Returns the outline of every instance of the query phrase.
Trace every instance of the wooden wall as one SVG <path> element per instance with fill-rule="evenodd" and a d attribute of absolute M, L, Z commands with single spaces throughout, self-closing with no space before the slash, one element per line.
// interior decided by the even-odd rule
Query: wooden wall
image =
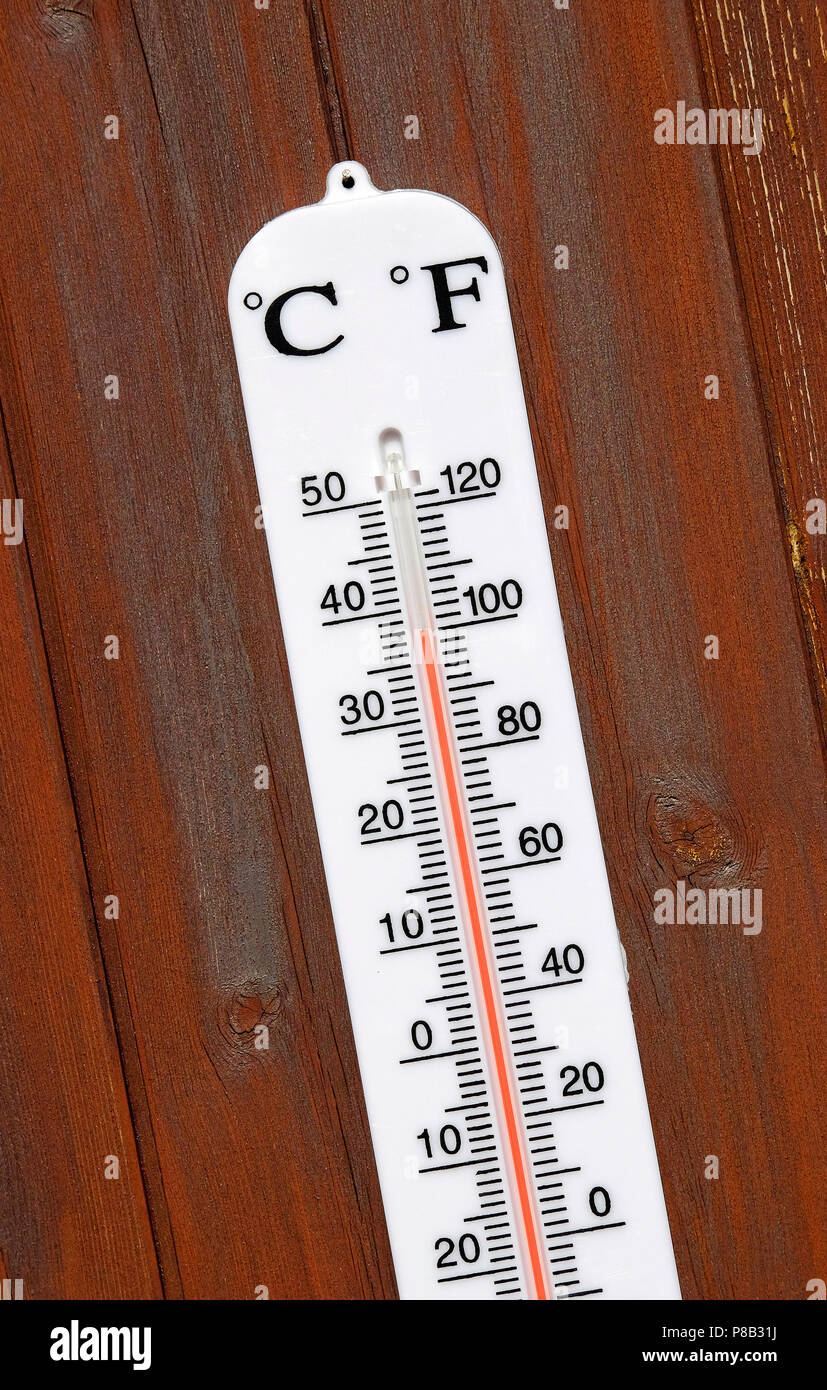
<path fill-rule="evenodd" d="M 825 1278 L 823 1128 L 827 538 L 807 530 L 809 500 L 824 497 L 827 7 L 774 0 L 635 0 L 627 5 L 549 0 L 314 0 L 8 1 L 0 14 L 3 122 L 0 351 L 2 497 L 24 501 L 24 543 L 0 548 L 0 1274 L 24 1280 L 26 1297 L 254 1298 L 391 1299 L 395 1286 L 263 534 L 253 526 L 257 497 L 226 314 L 226 282 L 239 251 L 265 219 L 321 196 L 330 163 L 357 157 L 379 185 L 432 188 L 464 202 L 489 225 L 504 254 L 545 503 L 570 507 L 571 529 L 549 534 L 685 1297 L 804 1299 L 809 1279 Z M 764 929 L 653 927 L 652 893 L 682 877 L 697 886 L 762 888 Z M 677 104 L 763 109 L 763 151 L 655 144 L 653 112 Z M 254 790 L 253 767 L 272 769 L 269 795 Z M 269 1024 L 270 1051 L 253 1048 L 254 1027 Z M 559 244 L 569 246 L 569 270 L 553 268 Z M 703 1176 L 709 1154 L 721 1161 L 718 1181 Z M 705 659 L 707 636 L 719 637 L 719 659 Z M 409 114 L 419 117 L 419 139 L 404 138 Z"/>

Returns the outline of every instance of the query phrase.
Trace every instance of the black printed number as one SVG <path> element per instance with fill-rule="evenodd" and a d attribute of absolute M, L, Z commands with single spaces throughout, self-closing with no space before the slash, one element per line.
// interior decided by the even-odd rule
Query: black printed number
<path fill-rule="evenodd" d="M 320 605 L 321 609 L 330 611 L 337 615 L 343 606 L 352 612 L 358 612 L 363 608 L 365 601 L 365 594 L 361 584 L 355 581 L 349 581 L 343 586 L 340 597 L 335 585 L 328 586 Z"/>
<path fill-rule="evenodd" d="M 513 612 L 521 606 L 523 598 L 522 588 L 516 579 L 508 579 L 499 584 L 488 582 L 478 586 L 471 586 L 463 592 L 463 597 L 468 598 L 472 612 L 476 617 L 480 614 L 492 615 L 498 613 L 502 607 Z"/>
<path fill-rule="evenodd" d="M 454 1156 L 458 1154 L 462 1145 L 461 1133 L 458 1128 L 452 1125 L 445 1125 L 440 1129 L 438 1137 L 438 1148 L 444 1155 Z M 433 1149 L 430 1132 L 427 1128 L 416 1136 L 425 1146 L 426 1155 L 429 1159 L 433 1157 Z"/>
<path fill-rule="evenodd" d="M 411 1027 L 410 1033 L 413 1044 L 416 1049 L 421 1052 L 428 1051 L 432 1045 L 433 1041 L 433 1033 L 429 1024 L 424 1020 L 417 1020 Z"/>
<path fill-rule="evenodd" d="M 382 718 L 385 707 L 382 695 L 377 690 L 368 690 L 361 696 L 350 694 L 343 695 L 338 702 L 343 712 L 340 717 L 343 724 L 351 726 L 359 724 L 364 720 L 375 722 Z"/>
<path fill-rule="evenodd" d="M 553 973 L 555 977 L 559 977 L 562 972 L 575 976 L 581 975 L 585 963 L 583 950 L 576 944 L 572 942 L 563 948 L 560 956 L 556 947 L 552 947 L 549 951 L 542 966 L 542 973 Z"/>
<path fill-rule="evenodd" d="M 460 1261 L 466 1264 L 473 1264 L 480 1259 L 480 1246 L 476 1237 L 469 1233 L 464 1233 L 457 1242 L 448 1237 L 438 1238 L 435 1242 L 435 1250 L 439 1256 L 436 1263 L 438 1269 L 456 1267 Z M 459 1259 L 453 1257 L 459 1255 Z"/>
<path fill-rule="evenodd" d="M 521 732 L 534 733 L 539 730 L 542 720 L 540 709 L 535 702 L 527 701 L 518 707 L 511 705 L 504 705 L 499 708 L 497 713 L 498 721 L 498 730 L 500 734 L 510 737 Z"/>
<path fill-rule="evenodd" d="M 301 492 L 304 505 L 308 508 L 316 507 L 325 499 L 333 503 L 339 503 L 344 499 L 346 489 L 344 479 L 339 472 L 330 472 L 325 475 L 319 484 L 319 475 L 309 475 L 301 478 Z"/>
<path fill-rule="evenodd" d="M 467 460 L 455 466 L 450 465 L 441 471 L 439 475 L 446 478 L 449 492 L 453 495 L 474 493 L 486 490 L 494 490 L 500 483 L 502 474 L 499 463 L 493 458 L 488 457 L 482 460 L 479 464 Z"/>
<path fill-rule="evenodd" d="M 404 936 L 410 940 L 416 940 L 424 934 L 424 923 L 421 915 L 416 909 L 406 909 L 401 915 L 401 929 Z M 389 941 L 392 943 L 396 940 L 392 915 L 389 911 L 380 919 L 380 923 L 386 927 Z"/>
<path fill-rule="evenodd" d="M 521 853 L 528 858 L 535 858 L 543 852 L 552 855 L 558 854 L 563 845 L 563 834 L 559 826 L 552 821 L 539 827 L 528 825 L 521 830 L 519 836 L 519 845 Z"/>
<path fill-rule="evenodd" d="M 393 800 L 388 800 L 380 806 L 370 803 L 365 803 L 359 807 L 358 812 L 361 823 L 361 835 L 380 833 L 382 824 L 387 830 L 398 830 L 404 822 L 404 812 L 400 802 Z"/>
<path fill-rule="evenodd" d="M 589 1205 L 593 1214 L 598 1217 L 605 1217 L 611 1212 L 611 1200 L 609 1195 L 605 1188 L 601 1187 L 594 1187 L 589 1194 Z"/>
<path fill-rule="evenodd" d="M 563 1096 L 571 1096 L 582 1095 L 586 1091 L 592 1093 L 598 1092 L 603 1088 L 605 1080 L 603 1070 L 597 1062 L 592 1061 L 585 1064 L 581 1069 L 573 1065 L 564 1067 L 560 1072 L 560 1079 L 566 1081 L 562 1092 Z"/>

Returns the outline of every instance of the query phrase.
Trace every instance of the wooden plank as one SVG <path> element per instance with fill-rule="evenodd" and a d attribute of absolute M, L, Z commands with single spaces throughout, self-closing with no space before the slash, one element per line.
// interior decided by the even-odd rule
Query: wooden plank
<path fill-rule="evenodd" d="M 233 261 L 253 230 L 281 209 L 322 195 L 331 138 L 317 83 L 324 70 L 317 31 L 301 6 L 279 0 L 265 10 L 243 5 L 81 3 L 38 11 L 18 0 L 0 18 L 6 118 L 18 135 L 5 167 L 6 216 L 0 264 L 11 346 L 0 373 L 14 464 L 32 518 L 33 565 L 93 897 L 117 893 L 121 920 L 100 925 L 167 1291 L 192 1297 L 328 1297 L 371 1297 L 393 1293 L 393 1278 L 264 542 L 254 523 L 257 499 L 226 315 L 226 288 Z M 270 790 L 256 790 L 254 772 L 269 764 Z M 105 398 L 105 378 L 118 375 L 119 399 Z M 119 118 L 118 139 L 103 138 L 108 116 Z M 256 1048 L 257 1025 L 269 1027 L 269 1049 Z M 105 659 L 107 637 L 119 638 L 118 660 Z"/>
<path fill-rule="evenodd" d="M 4 668 L 0 688 L 0 924 L 0 1090 L 4 1120 L 0 1128 L 0 1278 L 21 1281 L 23 1298 L 158 1297 L 160 1280 L 92 908 L 46 662 L 25 537 L 31 503 L 24 496 L 20 542 L 0 545 L 0 651 Z M 0 496 L 8 502 L 20 498 L 4 444 L 0 441 Z"/>
<path fill-rule="evenodd" d="M 817 512 L 827 506 L 827 476 L 823 445 L 827 429 L 827 224 L 824 202 L 827 186 L 824 132 L 827 127 L 827 12 L 819 5 L 792 7 L 780 0 L 765 0 L 761 6 L 693 0 L 710 106 L 762 112 L 763 147 L 760 156 L 743 159 L 735 146 L 719 147 L 721 169 L 766 413 L 779 502 L 787 535 L 789 561 L 797 589 L 802 626 L 810 658 L 813 689 L 827 735 L 827 540 Z"/>
<path fill-rule="evenodd" d="M 267 215 L 321 196 L 327 163 L 353 150 L 380 183 L 430 186 L 469 203 L 494 230 L 506 257 L 546 501 L 570 506 L 571 530 L 550 535 L 632 991 L 684 1288 L 689 1296 L 799 1297 L 824 1263 L 820 1140 L 810 1115 L 824 1077 L 817 1019 L 823 865 L 823 792 L 803 630 L 816 683 L 822 618 L 817 542 L 796 536 L 785 553 L 777 515 L 801 528 L 803 498 L 824 493 L 807 449 L 820 424 L 821 325 L 803 298 L 814 255 L 800 222 L 780 238 L 794 286 L 785 300 L 755 180 L 763 163 L 724 165 L 730 210 L 737 190 L 762 256 L 748 262 L 733 213 L 747 323 L 712 151 L 654 146 L 651 115 L 658 106 L 708 101 L 688 12 L 642 3 L 628 14 L 520 0 L 497 6 L 314 4 L 132 6 L 84 1 L 37 11 L 17 0 L 0 17 L 4 91 L 15 142 L 5 159 L 6 220 L 0 267 L 12 351 L 0 357 L 0 383 L 19 486 L 29 509 L 34 573 L 94 903 L 117 891 L 121 921 L 99 924 L 166 1293 L 247 1298 L 263 1283 L 274 1297 L 385 1297 L 394 1289 L 263 539 L 252 523 L 256 497 L 223 302 L 235 254 Z M 758 938 L 722 928 L 654 928 L 652 892 L 682 876 L 699 885 L 763 887 L 765 928 Z M 33 1289 L 88 1292 L 71 1226 L 62 1258 L 30 1241 Z M 788 79 L 762 99 L 771 111 L 786 94 L 797 151 L 803 151 L 802 116 L 821 111 L 824 97 L 791 89 L 809 78 L 793 52 Z M 48 1197 L 22 1182 L 10 1207 L 17 1231 L 47 1230 Z M 801 160 L 786 165 L 773 142 L 772 215 L 800 195 Z M 700 31 L 709 88 L 724 69 L 707 5 Z M 95 1278 L 147 1288 L 109 1246 Z M 774 317 L 784 319 L 781 356 L 756 308 L 768 282 Z M 49 1099 L 76 1108 L 78 1091 L 62 1073 Z M 253 768 L 266 762 L 274 775 L 270 793 L 253 792 Z M 95 1205 L 98 1176 L 82 1168 L 80 1201 Z M 707 373 L 720 375 L 721 401 L 702 398 Z M 732 9 L 723 11 L 727 47 L 739 53 Z M 703 660 L 704 636 L 717 633 L 721 660 Z M 270 1050 L 254 1050 L 254 1027 L 270 1024 Z M 747 16 L 745 45 L 754 61 L 761 37 Z M 707 1153 L 721 1159 L 719 1182 L 703 1180 Z M 404 139 L 405 115 L 421 118 L 421 140 Z M 570 270 L 553 269 L 557 244 L 570 246 Z M 103 398 L 106 374 L 118 373 L 120 400 Z M 71 894 L 81 870 L 61 846 Z M 119 141 L 102 139 L 108 114 L 120 118 Z M 107 634 L 122 642 L 117 663 L 103 658 Z M 17 1251 L 1 1227 L 9 1278 Z M 791 303 L 804 346 L 785 328 Z M 804 367 L 814 400 L 800 403 Z M 19 1113 L 37 1114 L 31 1089 Z"/>
<path fill-rule="evenodd" d="M 690 10 L 680 5 L 582 6 L 557 11 L 544 0 L 447 6 L 428 0 L 410 9 L 358 0 L 325 0 L 327 26 L 345 130 L 378 185 L 430 187 L 469 204 L 493 230 L 504 252 L 546 504 L 570 507 L 570 529 L 549 532 L 621 934 L 628 953 L 636 1021 L 685 1297 L 800 1298 L 825 1261 L 821 1143 L 813 1119 L 824 1086 L 818 979 L 823 978 L 824 824 L 818 730 L 777 509 L 773 467 L 738 278 L 732 263 L 713 150 L 654 144 L 654 111 L 705 100 Z M 730 927 L 655 927 L 652 895 L 681 879 L 694 886 L 762 889 L 764 927 L 758 936 Z M 720 400 L 705 399 L 705 378 L 719 376 Z M 555 269 L 555 247 L 569 247 L 569 270 Z M 720 1178 L 705 1179 L 707 1155 L 719 1157 Z M 720 659 L 705 660 L 705 639 L 715 634 Z M 420 121 L 419 140 L 404 138 L 409 115 Z"/>

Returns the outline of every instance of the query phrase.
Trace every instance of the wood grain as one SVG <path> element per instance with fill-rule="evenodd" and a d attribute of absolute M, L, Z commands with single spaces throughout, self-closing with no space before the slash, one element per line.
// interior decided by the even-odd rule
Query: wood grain
<path fill-rule="evenodd" d="M 815 529 L 815 503 L 827 504 L 827 474 L 824 452 L 827 418 L 827 168 L 824 133 L 827 128 L 827 8 L 818 4 L 791 7 L 780 0 L 765 0 L 759 5 L 696 0 L 696 17 L 711 105 L 763 111 L 764 145 L 761 158 L 738 158 L 736 149 L 720 147 L 721 168 L 765 410 L 779 501 L 810 661 L 813 690 L 827 732 L 827 535 Z"/>
<path fill-rule="evenodd" d="M 0 1125 L 0 1278 L 22 1282 L 23 1298 L 55 1297 L 70 1286 L 78 1297 L 158 1297 L 160 1282 L 125 1086 L 114 1032 L 106 977 L 93 927 L 93 912 L 60 738 L 25 539 L 28 517 L 23 503 L 23 535 L 18 544 L 0 544 L 0 646 L 4 672 L 0 685 L 0 923 L 0 1091 L 4 1121 Z M 4 444 L 0 444 L 0 496 L 11 500 L 19 497 Z"/>
<path fill-rule="evenodd" d="M 823 293 L 814 124 L 826 102 L 817 21 L 790 21 L 768 0 L 766 21 L 722 4 L 552 7 L 547 0 L 398 4 L 361 0 L 151 2 L 11 0 L 0 16 L 0 61 L 11 142 L 2 162 L 5 214 L 0 263 L 4 332 L 0 386 L 16 492 L 25 502 L 29 589 L 15 547 L 0 556 L 5 701 L 15 747 L 26 741 L 26 776 L 5 797 L 2 955 L 20 997 L 4 1006 L 14 1029 L 39 999 L 58 1037 L 70 996 L 82 1001 L 59 1067 L 50 1041 L 17 1054 L 0 1038 L 0 1109 L 26 1134 L 54 1115 L 41 1163 L 3 1162 L 0 1248 L 9 1278 L 25 1267 L 28 1294 L 251 1298 L 393 1298 L 395 1287 L 273 591 L 226 316 L 226 285 L 237 254 L 266 218 L 321 196 L 329 163 L 353 155 L 380 185 L 429 187 L 463 201 L 491 227 L 504 255 L 546 507 L 569 506 L 570 530 L 549 532 L 554 560 L 685 1297 L 799 1298 L 825 1268 L 821 1033 L 825 820 L 817 703 L 823 672 L 823 539 L 801 532 L 807 496 L 823 495 Z M 761 156 L 653 143 L 655 109 L 719 100 L 763 104 L 773 135 Z M 697 886 L 762 888 L 764 929 L 654 927 L 653 892 L 682 878 Z M 22 891 L 64 952 L 56 979 L 41 956 L 20 965 L 32 918 L 13 905 Z M 96 1164 L 103 1135 L 116 1131 L 130 1173 L 114 1203 Z M 42 819 L 43 862 L 27 859 L 35 810 Z M 109 893 L 121 900 L 117 924 L 102 916 Z M 720 377 L 720 400 L 704 399 L 707 374 Z M 720 1157 L 720 1179 L 704 1179 L 706 1155 Z M 420 139 L 404 138 L 407 114 L 419 115 Z M 721 643 L 717 662 L 703 657 L 709 633 Z M 260 765 L 270 767 L 269 792 L 253 786 Z M 554 269 L 558 245 L 569 246 L 569 270 Z M 119 117 L 119 139 L 103 138 L 109 115 Z M 269 1027 L 269 1050 L 254 1047 L 259 1024 Z"/>

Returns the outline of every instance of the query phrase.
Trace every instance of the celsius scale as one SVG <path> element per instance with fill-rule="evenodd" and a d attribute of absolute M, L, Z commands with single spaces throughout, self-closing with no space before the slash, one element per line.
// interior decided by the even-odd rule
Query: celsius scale
<path fill-rule="evenodd" d="M 264 226 L 244 248 L 231 277 L 229 309 L 269 549 L 400 1296 L 404 1299 L 579 1300 L 680 1298 L 680 1293 L 555 586 L 500 256 L 488 231 L 465 207 L 429 191 L 377 191 L 363 166 L 350 162 L 332 167 L 322 202 L 286 213 Z"/>

